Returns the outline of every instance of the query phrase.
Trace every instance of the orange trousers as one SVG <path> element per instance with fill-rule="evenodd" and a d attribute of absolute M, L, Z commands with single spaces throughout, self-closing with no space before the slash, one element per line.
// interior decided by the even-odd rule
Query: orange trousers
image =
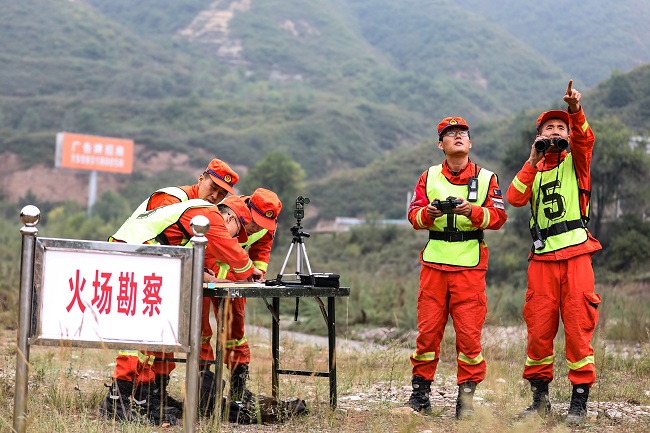
<path fill-rule="evenodd" d="M 173 358 L 175 353 L 152 351 L 135 351 L 120 351 L 116 359 L 116 365 L 112 378 L 120 380 L 133 381 L 137 384 L 153 382 L 156 374 L 169 375 L 175 368 L 175 362 L 159 361 L 154 361 L 155 358 Z M 247 341 L 244 337 L 244 315 L 246 302 L 246 298 L 236 298 L 227 300 L 225 315 L 227 334 L 226 348 L 223 361 L 229 368 L 233 368 L 240 364 L 250 364 L 250 348 Z M 210 305 L 213 304 L 215 315 L 217 314 L 218 298 L 204 297 L 202 307 L 201 334 L 201 344 L 200 361 L 215 361 L 215 355 L 210 343 L 213 333 L 210 323 Z"/>
<path fill-rule="evenodd" d="M 149 383 L 153 382 L 155 378 L 155 374 L 152 368 L 154 357 L 135 350 L 120 351 L 116 359 L 116 364 L 112 378 L 116 380 L 122 380 L 135 383 L 137 385 L 144 383 Z"/>
<path fill-rule="evenodd" d="M 594 291 L 594 276 L 590 254 L 584 254 L 566 260 L 554 261 L 530 261 L 528 271 L 528 289 L 523 314 L 528 330 L 527 359 L 523 374 L 524 379 L 542 379 L 550 382 L 553 378 L 554 354 L 553 343 L 558 330 L 560 316 L 564 325 L 566 348 L 566 361 L 569 368 L 568 378 L 573 385 L 585 384 L 592 385 L 596 379 L 596 370 L 594 362 L 594 353 L 591 340 L 599 316 L 598 309 L 601 299 Z"/>
<path fill-rule="evenodd" d="M 245 314 L 246 298 L 233 298 L 231 299 L 226 299 L 225 314 L 226 344 L 223 361 L 231 370 L 240 364 L 250 364 L 250 347 L 245 336 L 245 323 L 244 325 Z M 216 318 L 218 314 L 218 298 L 204 298 L 202 321 L 202 353 L 206 353 L 211 355 L 211 359 L 215 359 L 210 342 L 213 332 L 209 322 L 209 309 L 211 302 Z"/>
<path fill-rule="evenodd" d="M 427 380 L 433 380 L 440 357 L 440 346 L 449 314 L 451 315 L 456 334 L 457 370 L 457 384 L 469 381 L 480 383 L 486 376 L 486 365 L 481 352 L 481 333 L 487 311 L 487 297 L 485 291 L 485 270 L 472 269 L 456 271 L 442 271 L 422 265 L 420 276 L 420 284 L 417 307 L 418 319 L 418 335 L 416 339 L 416 350 L 411 356 L 414 376 L 419 376 Z"/>

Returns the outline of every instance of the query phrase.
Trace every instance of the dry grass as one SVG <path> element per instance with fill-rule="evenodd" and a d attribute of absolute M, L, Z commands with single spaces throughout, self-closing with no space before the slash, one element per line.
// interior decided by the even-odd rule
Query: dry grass
<path fill-rule="evenodd" d="M 298 397 L 305 399 L 312 409 L 309 415 L 276 425 L 248 426 L 229 424 L 222 426 L 221 432 L 338 432 L 347 433 L 376 432 L 418 433 L 431 432 L 603 432 L 647 432 L 650 422 L 650 362 L 642 360 L 650 357 L 650 348 L 647 342 L 639 359 L 622 359 L 609 354 L 606 346 L 596 340 L 599 381 L 593 388 L 589 407 L 593 413 L 588 422 L 572 430 L 563 423 L 562 411 L 566 411 L 570 388 L 562 362 L 556 367 L 557 377 L 551 387 L 551 399 L 557 412 L 545 420 L 535 419 L 514 423 L 515 414 L 526 406 L 530 397 L 527 384 L 520 379 L 524 354 L 523 342 L 498 342 L 485 348 L 489 374 L 477 391 L 477 415 L 473 420 L 458 422 L 453 417 L 454 394 L 456 387 L 453 336 L 448 334 L 444 341 L 440 366 L 433 388 L 432 399 L 434 410 L 431 415 L 420 415 L 400 407 L 410 394 L 410 350 L 397 343 L 387 345 L 380 350 L 340 350 L 339 355 L 338 374 L 339 406 L 334 412 L 328 408 L 328 379 L 281 375 L 281 395 L 283 399 Z M 96 417 L 96 408 L 107 392 L 102 383 L 107 382 L 112 371 L 115 351 L 31 347 L 31 358 L 28 432 L 182 432 L 182 426 L 158 427 L 146 424 L 115 424 Z M 15 332 L 3 332 L 0 343 L 0 432 L 12 432 L 13 397 L 15 358 Z M 283 337 L 281 358 L 282 368 L 326 370 L 327 348 L 298 343 Z M 250 335 L 253 359 L 249 388 L 255 393 L 270 395 L 270 344 L 266 337 L 254 333 Z M 170 393 L 181 398 L 185 365 L 179 365 L 171 377 Z M 201 433 L 215 431 L 213 420 L 201 419 L 196 431 Z M 555 352 L 562 361 L 563 348 L 560 343 Z M 617 408 L 624 415 L 611 417 L 613 408 Z M 645 411 L 648 415 L 634 415 L 634 411 Z"/>

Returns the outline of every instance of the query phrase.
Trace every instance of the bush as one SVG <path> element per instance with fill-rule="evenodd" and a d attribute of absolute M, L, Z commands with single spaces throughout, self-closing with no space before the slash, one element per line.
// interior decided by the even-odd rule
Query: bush
<path fill-rule="evenodd" d="M 640 254 L 639 252 L 646 251 L 650 251 L 650 223 L 644 221 L 634 216 L 627 216 L 609 225 L 608 236 L 601 240 L 604 248 L 601 254 L 595 255 L 595 261 L 598 266 L 615 273 L 641 271 L 647 270 L 648 258 L 646 254 Z"/>

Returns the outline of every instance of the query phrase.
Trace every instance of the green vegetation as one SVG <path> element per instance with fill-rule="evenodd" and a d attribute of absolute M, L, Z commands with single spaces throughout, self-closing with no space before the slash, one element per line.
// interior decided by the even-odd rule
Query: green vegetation
<path fill-rule="evenodd" d="M 280 230 L 288 230 L 295 195 L 310 196 L 307 225 L 339 216 L 366 217 L 371 224 L 318 245 L 317 249 L 330 252 L 314 262 L 338 267 L 350 285 L 360 289 L 351 312 L 354 323 L 413 326 L 411 297 L 417 286 L 417 252 L 421 246 L 414 231 L 380 227 L 372 221 L 384 218 L 404 218 L 407 198 L 421 172 L 442 160 L 434 132 L 436 120 L 451 111 L 463 114 L 472 124 L 473 160 L 499 173 L 503 191 L 521 166 L 534 135 L 533 124 L 540 109 L 532 105 L 554 98 L 544 109 L 561 107 L 557 97 L 566 83 L 561 70 L 492 23 L 445 0 L 436 5 L 420 0 L 390 4 L 383 0 L 286 3 L 282 2 L 252 3 L 250 9 L 236 10 L 228 23 L 229 35 L 242 44 L 241 56 L 228 59 L 208 53 L 216 47 L 203 36 L 181 37 L 199 12 L 213 4 L 206 0 L 178 2 L 129 1 L 76 3 L 66 1 L 18 3 L 1 0 L 4 43 L 0 57 L 9 61 L 0 82 L 0 149 L 17 154 L 24 167 L 37 161 L 53 164 L 51 145 L 55 132 L 62 130 L 132 137 L 148 151 L 169 150 L 190 154 L 190 163 L 200 167 L 214 155 L 250 170 L 242 180 L 243 193 L 263 185 L 277 191 L 286 205 Z M 628 149 L 627 140 L 650 130 L 646 107 L 650 92 L 650 68 L 644 65 L 628 73 L 617 72 L 583 97 L 588 117 L 598 137 L 594 158 L 592 228 L 606 249 L 595 257 L 603 281 L 617 285 L 643 278 L 648 260 L 628 247 L 631 242 L 641 246 L 647 241 L 648 159 L 641 149 Z M 127 188 L 101 196 L 89 221 L 80 205 L 38 200 L 28 191 L 18 205 L 36 203 L 43 212 L 42 235 L 105 240 L 139 202 L 159 187 L 193 182 L 195 176 L 170 171 L 157 175 L 135 172 Z M 510 223 L 494 238 L 489 277 L 493 323 L 511 323 L 519 317 L 528 242 L 526 209 L 509 209 Z M 15 299 L 15 273 L 4 284 L 3 304 L 11 306 Z M 382 292 L 398 294 L 393 310 L 383 308 Z M 448 24 L 449 16 L 464 22 L 463 32 Z M 8 219 L 16 221 L 17 208 L 7 203 Z M 478 120 L 510 114 L 515 114 L 479 124 Z"/>
<path fill-rule="evenodd" d="M 560 5 L 552 0 L 540 0 L 523 4 L 516 0 L 457 0 L 457 4 L 488 20 L 516 37 L 537 51 L 542 56 L 561 67 L 565 73 L 590 87 L 594 86 L 609 75 L 612 69 L 628 70 L 647 62 L 642 59 L 650 54 L 650 48 L 644 41 L 650 40 L 650 32 L 646 24 L 646 17 L 650 6 L 646 3 L 630 0 L 617 1 L 615 13 L 607 2 L 590 2 L 588 6 L 575 2 L 564 2 Z M 567 21 L 566 17 L 576 17 Z"/>
<path fill-rule="evenodd" d="M 20 169 L 40 162 L 52 167 L 55 132 L 65 131 L 133 138 L 149 154 L 168 150 L 190 155 L 190 165 L 202 168 L 215 155 L 245 169 L 241 185 L 244 194 L 261 185 L 277 191 L 285 205 L 268 275 L 278 272 L 287 251 L 295 195 L 311 197 L 304 223 L 308 232 L 320 221 L 340 216 L 366 217 L 368 223 L 343 233 L 313 233 L 306 243 L 313 271 L 339 273 L 343 284 L 351 287 L 351 298 L 338 300 L 338 330 L 351 338 L 373 327 L 387 330 L 377 340 L 387 346 L 379 353 L 361 351 L 339 357 L 341 393 L 361 392 L 379 397 L 366 411 L 351 410 L 345 418 L 316 403 L 311 416 L 287 425 L 293 431 L 451 431 L 459 428 L 447 418 L 394 415 L 389 397 L 409 381 L 408 353 L 414 343 L 420 250 L 427 239 L 408 226 L 381 226 L 382 218 L 404 218 L 407 196 L 424 170 L 442 160 L 434 130 L 439 118 L 460 113 L 472 124 L 473 160 L 497 172 L 504 191 L 523 163 L 534 137 L 534 121 L 541 110 L 562 107 L 560 96 L 570 77 L 583 93 L 587 117 L 597 136 L 593 171 L 592 229 L 605 248 L 593 258 L 603 302 L 595 345 L 600 372 L 595 400 L 647 405 L 650 310 L 648 259 L 650 245 L 648 157 L 641 148 L 628 148 L 629 139 L 650 133 L 650 65 L 634 66 L 650 61 L 650 54 L 640 41 L 648 40 L 648 5 L 624 0 L 614 8 L 606 1 L 557 5 L 544 1 L 522 7 L 513 1 L 437 0 L 344 0 L 250 1 L 250 9 L 233 7 L 247 3 L 200 0 L 30 1 L 0 0 L 0 62 L 0 154 L 16 153 Z M 88 219 L 82 206 L 53 197 L 41 201 L 29 190 L 14 204 L 0 190 L 0 328 L 16 329 L 21 245 L 18 214 L 25 204 L 37 204 L 42 212 L 39 236 L 103 240 L 110 236 L 135 207 L 158 187 L 194 183 L 197 173 L 137 172 L 123 189 L 102 194 Z M 101 384 L 109 376 L 114 353 L 36 348 L 32 354 L 30 431 L 141 431 L 143 426 L 118 426 L 99 422 L 93 414 L 105 391 Z M 520 325 L 526 279 L 529 209 L 508 209 L 509 220 L 502 230 L 486 235 L 490 250 L 488 325 Z M 521 427 L 508 425 L 513 401 L 523 408 L 529 395 L 518 384 L 524 343 L 517 341 L 506 347 L 486 347 L 486 358 L 492 361 L 486 385 L 497 391 L 484 397 L 491 406 L 470 429 L 535 432 L 563 430 L 559 417 Z M 187 36 L 194 18 L 209 7 L 224 12 L 233 6 L 227 32 L 214 28 Z M 317 334 L 323 330 L 321 313 L 315 302 L 301 302 L 300 319 L 289 328 Z M 0 432 L 10 425 L 13 378 L 0 373 Z M 645 426 L 602 416 L 584 431 L 644 431 Z M 269 354 L 253 346 L 255 362 L 261 362 L 253 389 L 269 393 Z M 306 390 L 305 378 L 287 389 L 319 404 L 328 398 L 321 382 Z M 441 376 L 453 382 L 453 338 L 445 336 Z M 637 343 L 640 358 L 616 356 L 608 344 Z M 249 302 L 249 322 L 268 324 L 266 308 L 259 302 Z M 9 371 L 16 355 L 9 346 L 0 347 L 0 372 Z M 318 349 L 286 350 L 317 366 Z M 559 380 L 551 399 L 566 400 L 570 388 Z M 566 375 L 565 366 L 557 363 L 558 376 Z M 206 421 L 198 431 L 211 431 Z"/>
<path fill-rule="evenodd" d="M 453 395 L 456 385 L 453 335 L 447 332 L 441 346 L 441 360 L 433 387 L 432 401 L 434 413 L 424 416 L 399 408 L 408 399 L 410 374 L 409 349 L 394 341 L 376 349 L 339 350 L 337 358 L 338 411 L 329 410 L 327 382 L 324 378 L 281 376 L 280 386 L 281 398 L 304 398 L 311 409 L 307 416 L 288 420 L 280 426 L 240 426 L 225 424 L 220 431 L 265 432 L 274 429 L 299 432 L 327 431 L 345 433 L 396 431 L 405 433 L 463 431 L 532 432 L 567 431 L 562 414 L 571 393 L 564 363 L 556 363 L 555 372 L 557 379 L 551 385 L 550 398 L 555 411 L 544 420 L 533 418 L 524 422 L 515 422 L 515 415 L 530 402 L 530 390 L 521 380 L 523 344 L 519 342 L 496 342 L 485 347 L 484 354 L 489 365 L 487 377 L 477 390 L 476 419 L 459 422 L 453 418 Z M 110 350 L 33 347 L 30 354 L 31 367 L 29 372 L 28 431 L 82 431 L 92 433 L 157 431 L 162 432 L 182 432 L 182 425 L 157 427 L 142 423 L 111 423 L 97 417 L 96 410 L 107 389 L 103 386 L 112 371 L 115 351 Z M 650 366 L 647 361 L 650 351 L 647 343 L 643 346 L 640 358 L 619 356 L 598 337 L 594 343 L 599 370 L 599 379 L 590 392 L 589 410 L 599 414 L 579 427 L 580 432 L 612 432 L 639 433 L 647 431 L 647 416 L 639 413 L 650 404 L 650 399 L 644 392 L 650 385 Z M 272 362 L 267 337 L 252 331 L 249 336 L 252 352 L 251 377 L 248 386 L 254 393 L 271 395 L 270 367 Z M 281 342 L 283 365 L 320 371 L 326 368 L 327 352 L 314 345 L 298 343 L 287 335 Z M 13 407 L 13 378 L 6 374 L 0 377 L 0 431 L 11 431 Z M 185 366 L 179 363 L 172 376 L 169 392 L 180 398 L 184 384 Z M 0 345 L 0 370 L 10 372 L 15 361 L 15 353 L 9 345 Z M 200 418 L 195 430 L 200 433 L 215 432 L 214 419 Z M 617 418 L 606 415 L 613 408 L 625 408 L 625 415 Z M 565 351 L 560 341 L 554 350 L 559 358 Z M 345 320 L 338 320 L 339 329 L 345 329 Z M 0 334 L 0 340 L 5 341 L 6 334 Z"/>
<path fill-rule="evenodd" d="M 203 33 L 192 23 L 197 14 L 213 5 L 209 0 L 165 1 L 68 2 L 63 0 L 20 3 L 0 0 L 3 12 L 0 18 L 3 41 L 0 58 L 5 66 L 0 82 L 0 149 L 19 152 L 22 161 L 51 161 L 51 142 L 55 133 L 62 130 L 132 138 L 150 150 L 172 149 L 192 154 L 196 161 L 223 154 L 234 163 L 251 168 L 269 151 L 282 150 L 305 169 L 307 181 L 319 180 L 342 169 L 362 167 L 394 150 L 408 147 L 432 135 L 434 120 L 452 113 L 462 113 L 473 125 L 550 100 L 567 81 L 559 67 L 484 18 L 446 0 L 435 5 L 421 0 L 398 4 L 384 0 L 350 1 L 252 2 L 250 8 L 234 8 L 225 33 L 217 27 Z M 639 87 L 633 79 L 626 93 L 610 95 L 621 110 L 628 99 L 638 100 Z M 217 56 L 215 52 L 231 43 L 242 47 L 234 54 Z M 231 4 L 215 4 L 212 10 L 225 12 Z M 460 26 L 447 26 L 449 16 L 464 23 Z M 647 119 L 642 110 L 636 112 L 638 119 Z M 191 37 L 181 31 L 190 28 L 195 32 Z"/>

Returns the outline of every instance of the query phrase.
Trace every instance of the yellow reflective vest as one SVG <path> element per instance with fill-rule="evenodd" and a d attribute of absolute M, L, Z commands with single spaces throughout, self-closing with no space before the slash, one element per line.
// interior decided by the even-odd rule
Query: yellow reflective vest
<path fill-rule="evenodd" d="M 140 244 L 144 243 L 153 244 L 165 243 L 157 236 L 163 233 L 165 229 L 178 222 L 184 213 L 191 208 L 210 207 L 215 205 L 207 201 L 199 199 L 192 199 L 186 201 L 156 208 L 142 213 L 133 218 L 129 218 L 114 235 L 109 238 L 109 241 L 120 241 L 128 243 Z M 189 237 L 180 244 L 184 245 L 189 241 Z"/>
<path fill-rule="evenodd" d="M 268 231 L 267 229 L 263 229 L 259 231 L 248 236 L 248 240 L 245 242 L 239 242 L 240 246 L 245 249 L 262 238 Z M 230 266 L 226 263 L 221 262 L 217 261 L 217 265 L 219 266 L 219 271 L 216 277 L 222 279 L 226 278 L 228 270 L 230 269 Z M 255 266 L 259 269 L 257 265 Z"/>
<path fill-rule="evenodd" d="M 443 240 L 429 239 L 422 253 L 423 262 L 468 267 L 474 267 L 479 264 L 480 256 L 480 241 L 475 239 L 453 242 Z M 430 202 L 436 198 L 443 200 L 449 197 L 467 197 L 468 191 L 467 185 L 453 185 L 442 173 L 442 165 L 437 165 L 429 168 L 427 180 L 426 194 Z M 494 173 L 482 167 L 478 174 L 478 191 L 476 203 L 482 205 L 487 197 L 490 181 Z M 459 231 L 469 232 L 478 230 L 467 217 L 454 214 L 455 228 Z M 435 219 L 429 230 L 433 232 L 446 232 L 448 221 L 447 214 Z"/>
<path fill-rule="evenodd" d="M 187 193 L 181 188 L 177 187 L 165 187 L 157 190 L 149 196 L 149 198 L 142 202 L 128 219 L 132 219 L 143 213 L 147 211 L 148 206 L 151 199 L 156 193 L 162 192 L 168 194 L 177 198 L 182 202 L 189 200 Z"/>
<path fill-rule="evenodd" d="M 535 255 L 558 250 L 585 242 L 588 238 L 586 229 L 582 221 L 579 202 L 579 187 L 571 152 L 556 167 L 545 171 L 538 171 L 533 184 L 531 201 L 532 209 L 532 215 L 530 221 L 531 229 L 535 221 L 535 215 L 545 243 L 545 247 L 539 250 L 533 249 Z M 539 197 L 539 207 L 536 205 Z"/>

